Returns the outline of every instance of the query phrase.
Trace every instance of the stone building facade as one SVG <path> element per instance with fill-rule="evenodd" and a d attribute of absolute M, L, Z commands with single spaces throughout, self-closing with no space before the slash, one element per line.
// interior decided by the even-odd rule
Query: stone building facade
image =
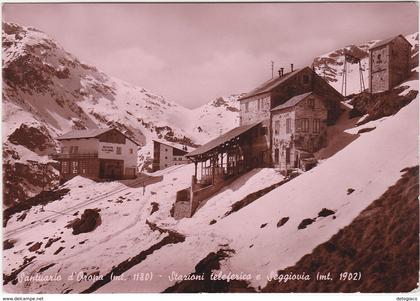
<path fill-rule="evenodd" d="M 313 71 L 308 67 L 286 73 L 281 72 L 278 77 L 271 79 L 240 98 L 240 125 L 201 146 L 186 155 L 195 165 L 190 188 L 178 192 L 174 208 L 174 217 L 179 218 L 192 216 L 201 203 L 243 174 L 256 167 L 276 166 L 287 172 L 290 168 L 299 167 L 299 163 L 303 158 L 304 152 L 314 152 L 326 144 L 326 124 L 332 124 L 338 119 L 340 112 L 340 103 L 343 99 L 342 95 L 333 88 Z"/>
<path fill-rule="evenodd" d="M 322 98 L 311 92 L 308 92 L 294 97 L 285 103 L 271 110 L 272 113 L 271 124 L 273 130 L 272 143 L 272 149 L 273 165 L 281 170 L 286 171 L 293 168 L 301 168 L 306 169 L 305 160 L 309 159 L 311 154 L 326 146 L 327 142 L 327 109 L 324 104 Z"/>
<path fill-rule="evenodd" d="M 410 68 L 411 44 L 401 35 L 389 39 L 381 41 L 373 45 L 369 50 L 369 63 L 370 67 L 369 78 L 370 93 L 376 93 L 389 90 L 396 86 L 409 77 L 411 71 Z"/>
<path fill-rule="evenodd" d="M 309 67 L 305 67 L 285 74 L 280 73 L 279 77 L 269 80 L 239 99 L 240 103 L 240 125 L 244 125 L 259 121 L 262 123 L 262 132 L 266 133 L 265 139 L 253 141 L 253 146 L 258 145 L 262 162 L 265 165 L 274 166 L 277 159 L 279 166 L 287 166 L 284 164 L 279 165 L 281 160 L 286 160 L 286 150 L 280 153 L 280 147 L 278 159 L 274 144 L 275 138 L 273 118 L 280 118 L 277 115 L 277 108 L 293 99 L 294 97 L 306 94 L 311 94 L 310 98 L 315 98 L 317 102 L 322 101 L 323 108 L 322 123 L 321 128 L 335 123 L 340 113 L 339 103 L 343 100 L 343 96 L 320 77 Z M 286 130 L 286 125 L 283 119 L 280 126 L 282 130 Z M 294 121 L 295 119 L 294 112 L 287 112 Z M 298 106 L 298 111 L 301 115 L 303 107 Z M 289 164 L 290 167 L 296 164 Z M 308 111 L 313 112 L 313 110 Z"/>

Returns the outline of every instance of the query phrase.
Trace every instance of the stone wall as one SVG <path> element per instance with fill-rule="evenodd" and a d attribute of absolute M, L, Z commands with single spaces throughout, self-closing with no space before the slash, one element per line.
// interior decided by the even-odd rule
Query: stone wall
<path fill-rule="evenodd" d="M 376 48 L 370 51 L 370 91 L 373 93 L 389 90 L 389 49 L 388 45 L 384 45 L 384 46 Z"/>
<path fill-rule="evenodd" d="M 411 71 L 410 68 L 411 46 L 401 37 L 397 37 L 389 43 L 380 47 L 372 49 L 370 52 L 370 89 L 371 93 L 376 93 L 386 91 L 396 86 L 409 77 Z"/>
<path fill-rule="evenodd" d="M 295 147 L 299 150 L 311 153 L 315 152 L 322 148 L 326 146 L 327 142 L 327 128 L 326 124 L 327 118 L 327 109 L 322 98 L 315 96 L 310 96 L 305 100 L 299 103 L 295 108 L 296 120 L 309 119 L 309 124 L 308 131 L 305 132 L 298 128 L 295 128 L 295 132 L 294 141 Z M 319 121 L 319 128 L 318 131 L 315 127 L 315 120 Z M 311 107 L 310 102 L 312 99 L 314 102 L 314 107 Z"/>
<path fill-rule="evenodd" d="M 226 178 L 222 175 L 215 175 L 215 181 L 213 185 L 206 186 L 206 187 L 195 190 L 194 180 L 193 178 L 193 183 L 191 193 L 191 200 L 190 205 L 191 203 L 190 212 L 191 212 L 190 216 L 192 216 L 200 206 L 202 206 L 205 201 L 212 196 L 244 174 L 237 175 Z"/>
<path fill-rule="evenodd" d="M 277 111 L 273 111 L 272 120 L 273 140 L 272 151 L 271 153 L 274 166 L 283 170 L 294 168 L 299 166 L 300 153 L 303 152 L 311 153 L 315 152 L 321 148 L 326 146 L 327 142 L 326 129 L 327 111 L 323 99 L 311 95 L 294 107 Z M 314 120 L 319 120 L 319 131 L 315 131 L 314 125 Z M 307 120 L 307 130 L 303 131 L 303 125 L 301 120 Z M 289 118 L 290 131 L 287 131 L 287 124 Z M 287 156 L 289 156 L 289 162 L 287 162 Z"/>
<path fill-rule="evenodd" d="M 173 215 L 174 219 L 179 220 L 179 219 L 191 217 L 191 206 L 189 201 L 184 201 L 182 202 L 176 202 L 174 206 L 174 211 Z"/>
<path fill-rule="evenodd" d="M 295 75 L 285 81 L 281 85 L 271 90 L 271 97 L 272 99 L 271 108 L 273 108 L 284 103 L 289 99 L 294 96 L 309 92 L 313 90 L 313 83 L 316 76 L 313 71 L 309 68 L 304 68 Z"/>
<path fill-rule="evenodd" d="M 240 101 L 240 125 L 245 125 L 254 123 L 260 121 L 266 120 L 270 118 L 270 108 L 271 110 L 270 93 L 259 95 L 246 99 Z"/>
<path fill-rule="evenodd" d="M 389 88 L 393 88 L 399 84 L 404 80 L 408 78 L 411 72 L 410 67 L 411 47 L 400 37 L 391 42 L 390 47 L 390 53 L 389 68 L 390 72 L 389 79 Z"/>

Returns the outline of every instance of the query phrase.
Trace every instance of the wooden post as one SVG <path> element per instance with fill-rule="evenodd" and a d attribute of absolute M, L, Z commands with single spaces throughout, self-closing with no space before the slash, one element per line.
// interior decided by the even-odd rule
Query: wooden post
<path fill-rule="evenodd" d="M 222 174 L 224 174 L 223 159 L 223 152 L 219 155 L 221 155 L 221 168 Z"/>
<path fill-rule="evenodd" d="M 197 165 L 198 165 L 197 161 L 194 161 L 195 171 L 195 177 L 197 177 Z"/>
<path fill-rule="evenodd" d="M 235 149 L 235 174 L 237 175 L 239 173 L 238 160 L 238 156 L 237 149 Z"/>
<path fill-rule="evenodd" d="M 212 183 L 214 186 L 215 178 L 215 161 L 216 161 L 214 156 L 213 156 L 210 161 L 210 163 L 212 167 Z"/>

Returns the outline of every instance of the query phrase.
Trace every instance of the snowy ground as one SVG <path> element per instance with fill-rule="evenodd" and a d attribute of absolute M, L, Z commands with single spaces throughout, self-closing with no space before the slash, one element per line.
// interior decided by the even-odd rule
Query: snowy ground
<path fill-rule="evenodd" d="M 15 246 L 11 249 L 4 251 L 4 273 L 9 274 L 23 263 L 23 257 L 37 256 L 32 264 L 23 271 L 21 275 L 33 275 L 42 268 L 52 263 L 57 264 L 42 273 L 45 275 L 61 274 L 65 278 L 61 281 L 46 283 L 18 284 L 14 286 L 9 283 L 5 290 L 12 291 L 63 292 L 71 288 L 75 291 L 81 291 L 89 287 L 92 282 L 87 281 L 73 282 L 65 280 L 73 272 L 83 271 L 88 275 L 97 272 L 104 275 L 115 265 L 136 254 L 162 239 L 165 235 L 151 229 L 145 222 L 148 220 L 152 222 L 161 221 L 165 229 L 169 226 L 176 228 L 178 223 L 170 216 L 169 212 L 175 199 L 176 191 L 189 186 L 194 165 L 172 167 L 152 174 L 156 176 L 164 175 L 162 181 L 148 186 L 143 196 L 143 187 L 133 188 L 119 182 L 97 183 L 81 177 L 74 178 L 63 187 L 72 190 L 63 199 L 46 205 L 43 213 L 41 206 L 33 207 L 23 221 L 17 221 L 21 214 L 14 215 L 9 221 L 4 233 L 5 239 L 12 239 L 16 241 Z M 256 188 L 262 188 L 279 180 L 275 178 L 276 173 L 272 168 L 254 171 L 232 184 L 232 189 L 225 189 L 218 197 L 208 203 L 209 207 L 214 207 L 213 202 L 219 199 L 220 203 L 219 211 L 201 218 L 199 214 L 190 221 L 200 222 L 221 215 L 228 209 L 231 203 L 238 200 L 250 192 L 242 184 L 248 182 Z M 100 208 L 102 223 L 94 232 L 76 235 L 71 235 L 71 229 L 65 228 L 68 222 L 80 216 L 86 208 Z M 38 252 L 29 252 L 29 247 L 38 242 L 43 242 Z M 150 217 L 153 202 L 159 204 L 159 210 Z M 49 247 L 44 247 L 50 238 L 60 238 Z M 188 235 L 189 225 L 184 230 L 180 227 L 179 231 Z M 53 255 L 60 247 L 65 248 L 57 255 Z M 238 194 L 232 195 L 236 189 Z M 30 241 L 34 244 L 27 245 Z"/>
<path fill-rule="evenodd" d="M 154 281 L 152 285 L 146 284 L 134 286 L 128 282 L 124 285 L 114 282 L 102 288 L 100 292 L 162 290 L 173 284 L 166 277 L 172 270 L 185 275 L 194 271 L 194 265 L 212 251 L 216 251 L 226 244 L 237 253 L 224 262 L 222 270 L 226 273 L 252 274 L 252 285 L 256 287 L 265 285 L 269 274 L 292 264 L 347 225 L 368 205 L 399 179 L 402 168 L 417 165 L 417 145 L 418 101 L 414 101 L 400 112 L 395 118 L 391 117 L 377 124 L 375 130 L 364 134 L 346 148 L 319 166 L 276 189 L 244 208 L 211 226 L 207 224 L 215 209 L 215 200 L 210 201 L 200 210 L 195 219 L 181 221 L 176 228 L 188 231 L 189 235 L 185 243 L 171 247 L 163 248 L 129 271 L 129 276 L 142 271 L 153 271 L 165 276 Z M 315 222 L 304 229 L 298 230 L 298 226 L 305 218 L 316 218 Z M 316 217 L 323 208 L 335 211 L 334 217 Z M 280 229 L 276 223 L 284 217 L 290 218 Z M 349 188 L 355 189 L 354 193 L 346 194 Z M 391 142 L 389 137 L 396 137 Z"/>
<path fill-rule="evenodd" d="M 15 247 L 4 251 L 4 273 L 8 275 L 22 264 L 24 257 L 36 256 L 32 263 L 22 271 L 21 275 L 35 275 L 42 268 L 52 263 L 56 264 L 39 275 L 63 275 L 62 281 L 7 284 L 5 290 L 11 292 L 62 292 L 72 289 L 72 293 L 83 291 L 91 285 L 92 281 L 71 281 L 66 278 L 74 272 L 96 273 L 104 275 L 121 262 L 140 253 L 163 239 L 168 234 L 154 231 L 146 224 L 146 219 L 164 229 L 170 229 L 185 235 L 185 242 L 166 245 L 150 254 L 141 262 L 124 273 L 125 281 L 115 280 L 99 288 L 96 292 L 159 292 L 175 283 L 168 278 L 173 271 L 182 274 L 192 273 L 196 264 L 209 253 L 225 247 L 236 251 L 222 263 L 222 271 L 240 274 L 252 274 L 251 284 L 256 288 L 265 284 L 270 273 L 294 264 L 298 260 L 352 221 L 361 211 L 399 179 L 402 168 L 417 165 L 418 109 L 417 99 L 395 115 L 365 124 L 359 128 L 376 128 L 369 132 L 362 133 L 356 140 L 312 170 L 279 187 L 240 210 L 224 218 L 233 204 L 249 194 L 278 182 L 284 179 L 273 169 L 257 169 L 243 176 L 208 201 L 192 218 L 175 221 L 169 212 L 175 199 L 176 191 L 189 186 L 194 165 L 172 167 L 154 174 L 163 176 L 162 181 L 147 186 L 144 196 L 142 187 L 134 188 L 118 182 L 98 183 L 79 177 L 73 179 L 65 185 L 72 191 L 61 200 L 48 204 L 43 212 L 37 207 L 32 208 L 23 221 L 18 221 L 19 214 L 12 217 L 4 231 L 5 238 L 16 240 Z M 81 214 L 85 208 L 99 208 L 103 223 L 93 232 L 73 236 L 66 224 Z M 150 281 L 132 281 L 134 274 L 152 272 L 154 278 Z M 335 211 L 334 215 L 318 218 L 318 213 L 324 208 Z M 42 242 L 40 249 L 30 253 L 28 242 Z M 298 225 L 306 218 L 314 219 L 313 223 L 298 231 Z M 60 237 L 48 248 L 44 247 L 48 239 Z M 290 219 L 282 226 L 278 228 L 277 223 L 286 216 Z M 160 209 L 151 215 L 152 203 L 157 203 Z M 64 248 L 58 254 L 54 255 L 60 246 Z M 348 194 L 348 188 L 354 189 L 354 193 Z M 357 132 L 359 127 L 347 131 Z"/>

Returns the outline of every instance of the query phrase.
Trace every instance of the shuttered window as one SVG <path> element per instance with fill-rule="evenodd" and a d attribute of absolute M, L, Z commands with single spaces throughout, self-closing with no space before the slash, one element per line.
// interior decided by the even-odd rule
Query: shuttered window
<path fill-rule="evenodd" d="M 289 132 L 290 134 L 292 130 L 291 127 L 291 118 L 287 118 L 286 121 L 286 131 L 287 135 Z"/>
<path fill-rule="evenodd" d="M 306 119 L 301 119 L 301 130 L 304 132 L 308 132 L 309 130 L 309 119 L 305 118 Z"/>
<path fill-rule="evenodd" d="M 279 135 L 280 129 L 280 122 L 281 121 L 277 120 L 275 122 L 275 135 Z"/>
<path fill-rule="evenodd" d="M 313 122 L 313 132 L 315 133 L 319 133 L 320 131 L 320 120 L 318 119 L 314 119 Z"/>

